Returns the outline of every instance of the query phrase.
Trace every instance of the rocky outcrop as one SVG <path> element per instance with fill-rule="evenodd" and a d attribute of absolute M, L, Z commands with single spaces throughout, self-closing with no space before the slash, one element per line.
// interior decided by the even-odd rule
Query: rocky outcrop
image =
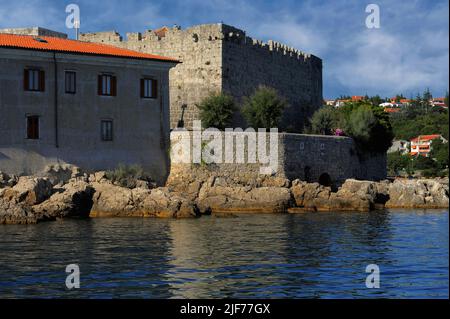
<path fill-rule="evenodd" d="M 130 189 L 121 187 L 108 183 L 92 183 L 95 190 L 93 197 L 93 206 L 90 215 L 92 217 L 167 217 L 182 218 L 199 216 L 200 212 L 196 204 L 189 200 L 170 192 L 167 188 L 159 188 L 151 190 L 140 188 Z"/>
<path fill-rule="evenodd" d="M 79 181 L 77 182 L 72 182 L 67 184 L 61 189 L 46 201 L 38 205 L 32 207 L 33 212 L 41 218 L 44 219 L 50 219 L 68 217 L 88 217 L 93 204 L 92 198 L 95 190 L 86 182 Z"/>
<path fill-rule="evenodd" d="M 308 183 L 297 180 L 292 183 L 291 190 L 297 206 L 289 212 L 294 212 L 303 210 L 316 211 L 368 211 L 375 208 L 377 201 L 377 188 L 375 182 L 366 181 L 348 180 L 339 188 L 337 192 L 332 192 L 330 187 L 325 187 L 317 183 Z"/>
<path fill-rule="evenodd" d="M 5 199 L 0 196 L 0 224 L 33 224 L 38 222 L 38 219 L 32 211 L 24 206 L 23 203 L 19 203 Z"/>
<path fill-rule="evenodd" d="M 30 206 L 38 204 L 44 201 L 50 197 L 53 191 L 53 185 L 47 178 L 24 176 L 20 177 L 16 185 L 11 188 L 5 190 L 2 196 L 10 201 L 14 201 L 18 203 L 23 203 L 22 202 L 26 205 Z"/>
<path fill-rule="evenodd" d="M 69 182 L 69 181 L 82 180 L 86 181 L 88 175 L 82 171 L 79 167 L 73 165 L 67 164 L 55 164 L 46 166 L 42 172 L 37 175 L 43 177 L 50 181 L 52 185 L 57 186 L 61 186 Z"/>
<path fill-rule="evenodd" d="M 13 187 L 17 182 L 18 181 L 18 177 L 15 175 L 9 175 L 5 173 L 0 171 L 0 188 L 9 187 Z"/>
<path fill-rule="evenodd" d="M 386 208 L 442 208 L 449 207 L 449 189 L 448 184 L 446 185 L 433 180 L 395 180 L 389 187 L 389 199 L 386 203 Z"/>
<path fill-rule="evenodd" d="M 170 182 L 167 187 L 158 187 L 146 181 L 136 181 L 131 188 L 119 186 L 108 179 L 106 172 L 98 172 L 88 175 L 77 168 L 69 165 L 56 165 L 47 167 L 39 176 L 23 176 L 19 178 L 0 173 L 0 224 L 27 224 L 67 217 L 138 217 L 183 218 L 199 217 L 203 214 L 212 214 L 217 217 L 234 217 L 234 213 L 275 213 L 313 211 L 365 211 L 388 208 L 449 208 L 449 184 L 438 180 L 401 180 L 377 182 L 349 179 L 337 189 L 323 186 L 318 183 L 309 183 L 298 180 L 291 181 L 280 178 L 261 178 L 248 185 L 243 185 L 223 176 L 203 176 L 207 179 L 179 179 L 177 183 Z"/>
<path fill-rule="evenodd" d="M 279 187 L 262 187 L 258 188 L 244 187 L 216 186 L 205 183 L 199 193 L 197 201 L 199 207 L 205 210 L 210 209 L 212 213 L 231 212 L 249 212 L 272 213 L 279 213 L 286 212 L 292 203 L 291 191 L 287 188 Z"/>

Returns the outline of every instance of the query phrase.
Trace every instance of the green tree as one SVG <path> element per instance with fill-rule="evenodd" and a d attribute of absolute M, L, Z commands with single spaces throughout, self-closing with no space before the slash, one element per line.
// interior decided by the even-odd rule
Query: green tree
<path fill-rule="evenodd" d="M 336 127 L 336 112 L 333 108 L 327 107 L 323 107 L 325 108 L 321 108 L 314 113 L 310 121 L 311 123 L 311 134 L 332 135 L 333 131 Z"/>
<path fill-rule="evenodd" d="M 232 97 L 226 94 L 218 93 L 220 94 L 212 94 L 206 98 L 199 104 L 197 106 L 200 111 L 199 117 L 202 122 L 202 126 L 206 128 L 211 127 L 217 128 L 223 130 L 230 125 L 233 117 L 233 115 L 236 109 L 234 101 Z"/>
<path fill-rule="evenodd" d="M 392 145 L 392 141 L 394 136 L 390 122 L 389 115 L 384 111 L 382 107 L 366 104 L 356 105 L 349 115 L 345 131 L 352 137 L 360 148 L 367 151 L 376 152 L 386 152 L 388 148 Z"/>
<path fill-rule="evenodd" d="M 448 107 L 449 107 L 449 92 L 447 91 L 445 95 L 444 102 L 445 106 Z"/>
<path fill-rule="evenodd" d="M 250 125 L 255 128 L 269 128 L 278 127 L 278 125 L 284 110 L 288 106 L 285 100 L 279 96 L 276 90 L 272 88 L 264 86 L 260 86 L 251 96 L 245 99 L 242 111 L 245 118 Z"/>
<path fill-rule="evenodd" d="M 420 156 L 416 156 L 413 161 L 413 165 L 416 170 L 419 170 L 432 169 L 436 167 L 436 163 L 435 162 L 431 157 L 427 157 L 419 155 Z"/>
<path fill-rule="evenodd" d="M 432 141 L 430 156 L 430 157 L 435 160 L 438 168 L 440 169 L 444 169 L 448 167 L 449 163 L 449 152 L 448 143 L 443 143 L 441 139 L 436 139 Z"/>
<path fill-rule="evenodd" d="M 408 167 L 410 164 L 410 160 L 411 160 L 409 155 L 403 155 L 399 152 L 395 152 L 391 153 L 387 153 L 387 163 L 388 171 L 390 175 L 395 176 L 399 175 L 400 171 L 404 170 L 408 171 Z"/>

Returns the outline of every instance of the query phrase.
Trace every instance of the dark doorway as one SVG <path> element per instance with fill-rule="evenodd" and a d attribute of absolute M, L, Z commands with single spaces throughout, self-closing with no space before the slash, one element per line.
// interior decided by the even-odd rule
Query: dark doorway
<path fill-rule="evenodd" d="M 328 173 L 324 173 L 320 175 L 319 180 L 319 184 L 324 185 L 322 186 L 330 187 L 332 185 L 332 181 L 330 175 Z"/>

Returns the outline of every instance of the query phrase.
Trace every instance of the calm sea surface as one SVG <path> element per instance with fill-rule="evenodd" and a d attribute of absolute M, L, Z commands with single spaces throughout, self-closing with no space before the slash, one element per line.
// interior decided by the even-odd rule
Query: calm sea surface
<path fill-rule="evenodd" d="M 26 226 L 0 225 L 0 298 L 36 297 L 43 298 L 306 298 L 393 298 L 449 298 L 449 223 L 447 210 L 419 211 L 399 211 L 364 213 L 309 213 L 293 215 L 240 215 L 236 218 L 220 218 L 209 216 L 191 220 L 141 219 L 111 219 L 67 220 Z M 68 290 L 65 285 L 66 276 L 65 267 L 69 264 L 78 264 L 81 272 L 81 289 Z M 365 269 L 368 264 L 377 264 L 380 269 L 380 289 L 367 289 L 365 284 L 366 274 Z"/>

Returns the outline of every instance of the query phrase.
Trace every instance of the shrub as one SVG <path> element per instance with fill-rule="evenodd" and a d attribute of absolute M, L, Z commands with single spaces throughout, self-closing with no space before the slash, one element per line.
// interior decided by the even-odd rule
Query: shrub
<path fill-rule="evenodd" d="M 310 121 L 311 125 L 310 131 L 312 134 L 331 135 L 336 128 L 336 113 L 334 109 L 327 107 L 321 108 L 314 113 Z"/>
<path fill-rule="evenodd" d="M 132 188 L 136 187 L 137 180 L 144 179 L 144 180 L 148 179 L 144 174 L 142 167 L 138 165 L 132 165 L 128 166 L 123 164 L 119 164 L 116 169 L 112 170 L 106 172 L 106 177 L 114 183 L 124 187 Z"/>
<path fill-rule="evenodd" d="M 380 107 L 364 102 L 355 102 L 353 103 L 347 103 L 345 106 L 338 109 L 330 108 L 322 108 L 315 112 L 310 121 L 311 125 L 308 133 L 329 135 L 333 134 L 338 135 L 346 135 L 353 138 L 359 150 L 377 153 L 385 153 L 392 144 L 393 134 L 388 114 Z"/>
<path fill-rule="evenodd" d="M 387 156 L 387 165 L 389 174 L 395 176 L 399 175 L 400 171 L 404 170 L 408 172 L 411 167 L 411 157 L 408 155 L 403 155 L 399 152 L 394 152 L 392 153 L 388 153 Z"/>
<path fill-rule="evenodd" d="M 367 105 L 362 104 L 351 111 L 348 117 L 346 131 L 355 141 L 360 149 L 367 151 L 384 153 L 392 144 L 393 137 L 394 137 L 388 115 L 384 112 L 382 108 L 377 106 Z"/>
<path fill-rule="evenodd" d="M 261 85 L 250 97 L 245 99 L 242 112 L 249 125 L 255 128 L 271 128 L 278 127 L 278 125 L 284 110 L 287 105 L 286 101 L 280 97 L 275 89 Z"/>
<path fill-rule="evenodd" d="M 222 130 L 230 126 L 232 120 L 233 114 L 236 109 L 234 101 L 232 97 L 225 94 L 220 93 L 218 94 L 212 94 L 206 98 L 199 104 L 197 106 L 200 111 L 199 117 L 202 122 L 202 126 L 205 128 L 213 127 Z"/>

